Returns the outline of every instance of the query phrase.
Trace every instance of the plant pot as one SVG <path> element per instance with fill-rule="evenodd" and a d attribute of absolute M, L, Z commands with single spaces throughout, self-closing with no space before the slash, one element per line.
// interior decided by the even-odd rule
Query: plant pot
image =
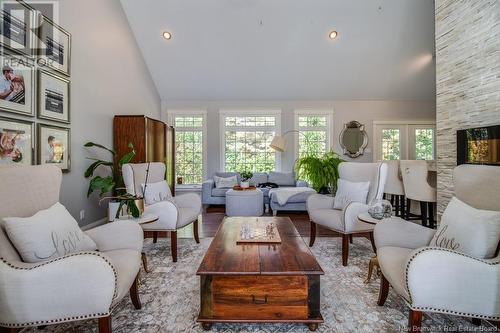
<path fill-rule="evenodd" d="M 328 187 L 324 186 L 325 187 L 321 187 L 319 191 L 319 194 L 324 194 L 322 195 L 331 194 L 330 189 Z"/>
<path fill-rule="evenodd" d="M 115 220 L 120 204 L 120 202 L 109 202 L 108 207 L 108 220 L 109 222 L 113 222 Z"/>
<path fill-rule="evenodd" d="M 249 188 L 250 185 L 248 181 L 243 181 L 240 183 L 240 187 L 243 188 Z"/>
<path fill-rule="evenodd" d="M 140 216 L 141 214 L 141 217 L 144 212 L 144 199 L 137 199 L 133 201 L 135 202 L 135 203 L 140 212 Z"/>

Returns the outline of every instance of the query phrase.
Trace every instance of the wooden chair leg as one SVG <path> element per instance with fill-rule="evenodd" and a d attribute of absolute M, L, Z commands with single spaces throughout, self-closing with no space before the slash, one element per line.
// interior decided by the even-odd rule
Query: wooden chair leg
<path fill-rule="evenodd" d="M 348 234 L 342 234 L 342 264 L 343 266 L 347 266 L 348 265 L 349 247 L 349 238 L 350 238 Z"/>
<path fill-rule="evenodd" d="M 141 258 L 143 266 L 144 271 L 147 273 L 149 273 L 147 261 L 147 257 L 145 253 L 146 252 L 142 252 L 141 254 Z"/>
<path fill-rule="evenodd" d="M 406 215 L 406 203 L 405 205 L 406 199 L 404 195 L 401 195 L 401 216 L 403 219 Z"/>
<path fill-rule="evenodd" d="M 111 315 L 106 317 L 104 317 L 98 318 L 98 333 L 111 333 L 112 331 Z"/>
<path fill-rule="evenodd" d="M 434 209 L 433 204 L 432 202 L 428 202 L 428 222 L 429 222 L 428 224 L 430 228 L 434 228 L 435 226 L 434 213 Z"/>
<path fill-rule="evenodd" d="M 311 248 L 314 244 L 316 237 L 316 224 L 312 221 L 310 221 L 310 240 L 309 245 Z"/>
<path fill-rule="evenodd" d="M 420 202 L 421 216 L 422 226 L 428 226 L 427 213 L 427 203 L 425 202 Z"/>
<path fill-rule="evenodd" d="M 0 333 L 16 333 L 21 331 L 22 329 L 23 328 L 18 328 L 4 327 L 0 327 Z"/>
<path fill-rule="evenodd" d="M 200 243 L 199 236 L 198 223 L 198 219 L 193 222 L 193 226 L 194 238 L 196 242 L 197 243 L 199 244 Z"/>
<path fill-rule="evenodd" d="M 401 208 L 400 210 L 401 204 L 401 197 L 399 195 L 395 195 L 395 200 L 394 204 L 395 212 L 395 216 L 400 217 L 401 215 Z"/>
<path fill-rule="evenodd" d="M 353 244 L 353 235 L 351 234 L 349 234 L 349 243 L 352 244 Z"/>
<path fill-rule="evenodd" d="M 410 309 L 408 321 L 408 328 L 407 332 L 421 332 L 422 315 L 422 311 L 417 311 Z"/>
<path fill-rule="evenodd" d="M 157 243 L 158 232 L 156 231 L 154 231 L 153 234 L 153 243 Z"/>
<path fill-rule="evenodd" d="M 377 303 L 379 306 L 383 306 L 388 296 L 389 288 L 389 283 L 388 281 L 382 273 L 380 277 L 381 279 L 378 301 Z"/>
<path fill-rule="evenodd" d="M 374 240 L 374 235 L 372 230 L 370 233 L 369 231 L 369 239 L 371 243 L 372 247 L 373 250 L 376 255 L 377 252 L 376 246 Z"/>
<path fill-rule="evenodd" d="M 480 326 L 481 324 L 481 319 L 479 318 L 471 318 L 471 321 L 474 326 Z"/>
<path fill-rule="evenodd" d="M 177 262 L 177 232 L 175 231 L 171 231 L 171 246 L 172 258 L 173 262 Z"/>
<path fill-rule="evenodd" d="M 405 214 L 406 212 L 405 217 L 406 215 L 405 219 L 408 220 L 409 220 L 410 216 L 411 206 L 411 200 L 407 198 L 406 201 L 406 207 Z"/>
<path fill-rule="evenodd" d="M 136 310 L 137 309 L 138 310 L 142 308 L 138 291 L 138 283 L 139 275 L 138 273 L 129 291 L 131 300 Z"/>

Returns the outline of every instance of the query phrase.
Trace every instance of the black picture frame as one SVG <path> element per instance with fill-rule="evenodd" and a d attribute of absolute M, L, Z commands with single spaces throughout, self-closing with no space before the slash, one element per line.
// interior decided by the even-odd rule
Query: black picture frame
<path fill-rule="evenodd" d="M 60 167 L 63 173 L 69 173 L 71 169 L 71 132 L 70 128 L 51 125 L 43 123 L 38 123 L 37 130 L 37 160 L 39 165 L 48 164 L 52 164 Z M 45 157 L 42 152 L 43 147 L 45 147 L 46 139 L 45 137 L 42 137 L 44 129 L 66 132 L 67 134 L 66 138 L 67 140 L 66 144 L 66 148 L 64 152 L 66 155 L 66 168 L 64 162 L 64 156 L 61 166 L 58 162 L 51 163 L 47 163 Z"/>
<path fill-rule="evenodd" d="M 35 125 L 33 121 L 25 120 L 14 118 L 4 117 L 0 117 L 0 125 L 1 123 L 2 122 L 8 122 L 27 125 L 29 126 L 30 136 L 30 142 L 31 146 L 29 150 L 30 162 L 29 164 L 15 164 L 17 163 L 8 164 L 7 167 L 20 165 L 18 166 L 29 165 L 34 165 L 36 164 L 35 155 L 36 144 L 35 135 Z M 0 126 L 0 132 L 4 129 Z M 0 169 L 3 165 L 3 163 L 0 163 Z M 1 139 L 1 134 L 0 136 L 0 141 Z M 2 149 L 0 145 L 0 150 Z"/>
<path fill-rule="evenodd" d="M 38 17 L 39 27 L 38 54 L 39 58 L 38 63 L 40 66 L 49 68 L 59 73 L 69 77 L 70 76 L 71 60 L 71 35 L 70 33 L 47 17 L 40 14 Z M 64 42 L 60 37 L 56 40 L 52 37 L 59 34 L 65 38 Z"/>
<path fill-rule="evenodd" d="M 70 124 L 71 120 L 70 97 L 70 80 L 64 77 L 49 71 L 39 69 L 37 73 L 37 118 L 54 121 L 66 124 Z M 42 91 L 46 85 L 42 80 L 44 76 L 50 79 L 58 81 L 66 86 L 66 96 L 60 94 L 60 92 L 56 91 L 46 90 Z M 62 117 L 54 116 L 59 112 L 58 109 L 62 106 L 61 113 L 62 115 L 66 114 L 68 116 Z M 46 108 L 49 102 L 49 105 L 55 112 L 48 113 Z M 63 106 L 66 104 L 66 113 Z M 67 102 L 65 103 L 63 99 L 67 99 Z M 59 99 L 62 98 L 62 101 Z"/>
<path fill-rule="evenodd" d="M 24 20 L 22 21 L 12 15 L 6 10 L 5 11 L 3 2 L 0 11 L 0 24 L 2 24 L 2 32 L 0 35 L 0 45 L 11 52 L 33 58 L 37 53 L 36 48 L 37 50 L 38 45 L 36 36 L 34 32 L 38 24 L 39 16 L 36 10 L 22 1 L 13 1 L 5 4 L 5 6 L 17 6 L 25 11 Z M 11 26 L 15 27 L 17 29 L 10 29 Z"/>

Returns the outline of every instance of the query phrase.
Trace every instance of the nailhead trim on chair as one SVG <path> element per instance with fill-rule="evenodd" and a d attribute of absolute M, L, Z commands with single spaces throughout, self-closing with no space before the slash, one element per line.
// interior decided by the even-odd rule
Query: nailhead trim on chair
<path fill-rule="evenodd" d="M 112 304 L 117 295 L 117 273 L 110 261 L 98 252 L 78 252 L 61 257 L 41 263 L 41 264 L 29 267 L 23 267 L 17 266 L 8 261 L 2 257 L 0 257 L 0 260 L 8 266 L 14 269 L 19 270 L 30 270 L 47 265 L 51 263 L 59 261 L 66 258 L 75 256 L 84 255 L 92 255 L 97 256 L 103 259 L 112 269 L 114 274 L 115 282 L 115 286 L 112 300 L 111 304 Z M 99 313 L 84 315 L 54 319 L 43 321 L 28 322 L 24 323 L 16 324 L 4 323 L 0 322 L 0 326 L 6 327 L 17 328 L 32 326 L 37 326 L 45 324 L 52 324 L 65 322 L 109 316 L 111 311 L 104 313 Z"/>
<path fill-rule="evenodd" d="M 412 298 L 409 287 L 408 280 L 409 267 L 412 261 L 421 253 L 428 251 L 434 250 L 453 253 L 471 259 L 493 266 L 500 264 L 500 260 L 491 262 L 476 258 L 456 251 L 444 248 L 438 247 L 423 247 L 418 251 L 414 253 L 408 261 L 405 271 L 405 282 L 408 293 L 410 299 L 408 303 L 409 307 L 414 310 L 423 311 L 440 312 L 438 313 L 450 314 L 467 317 L 496 320 L 500 320 L 500 316 L 488 316 L 461 312 L 444 309 L 435 308 L 431 307 L 416 307 L 412 305 Z"/>

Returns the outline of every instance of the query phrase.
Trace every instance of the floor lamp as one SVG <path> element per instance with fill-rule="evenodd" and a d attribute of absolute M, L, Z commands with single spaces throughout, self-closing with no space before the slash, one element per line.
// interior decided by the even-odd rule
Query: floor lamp
<path fill-rule="evenodd" d="M 275 135 L 272 140 L 269 146 L 273 149 L 280 152 L 284 152 L 285 151 L 287 140 L 286 142 L 285 135 L 286 135 L 290 133 L 296 133 L 301 134 L 305 136 L 304 133 L 301 132 L 297 130 L 290 130 L 288 131 L 287 131 L 281 135 Z"/>

